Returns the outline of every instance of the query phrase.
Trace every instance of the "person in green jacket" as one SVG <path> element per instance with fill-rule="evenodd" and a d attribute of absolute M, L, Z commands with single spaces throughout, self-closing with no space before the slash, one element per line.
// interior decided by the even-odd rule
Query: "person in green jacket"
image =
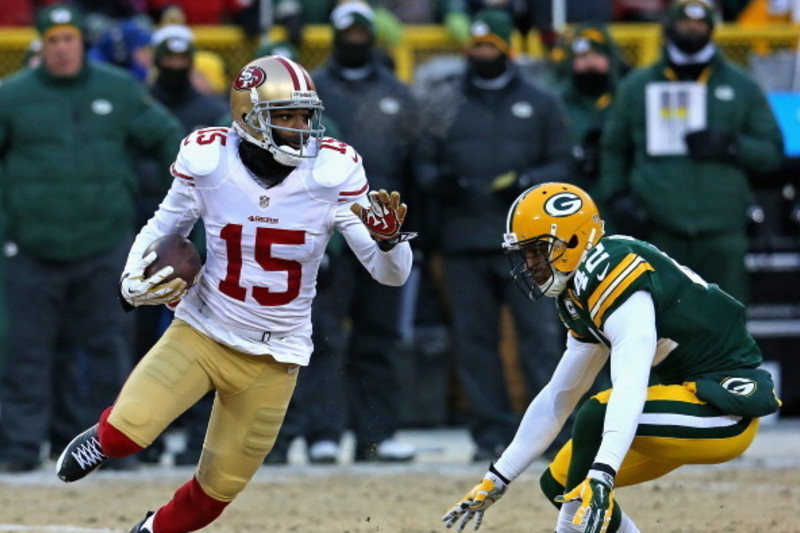
<path fill-rule="evenodd" d="M 604 23 L 591 21 L 579 24 L 570 32 L 569 39 L 565 46 L 565 75 L 555 88 L 564 103 L 569 121 L 569 129 L 574 167 L 574 180 L 591 194 L 595 194 L 599 178 L 600 140 L 603 125 L 610 111 L 616 87 L 625 69 L 618 47 Z"/>
<path fill-rule="evenodd" d="M 53 381 L 67 377 L 53 375 L 56 357 L 80 357 L 84 368 L 81 395 L 84 423 L 94 418 L 111 402 L 131 367 L 131 321 L 117 301 L 119 268 L 124 264 L 134 233 L 137 180 L 127 153 L 130 143 L 152 152 L 162 163 L 165 190 L 169 187 L 168 168 L 178 150 L 184 130 L 171 114 L 147 95 L 145 88 L 123 69 L 86 61 L 82 16 L 75 6 L 54 4 L 39 12 L 36 23 L 43 42 L 41 66 L 20 71 L 0 85 L 0 186 L 7 225 L 4 247 L 7 263 L 6 289 L 9 320 L 6 359 L 0 383 L 0 400 L 3 410 L 0 426 L 0 472 L 22 472 L 37 469 L 50 421 Z M 68 331 L 76 350 L 56 350 L 59 332 Z"/>
<path fill-rule="evenodd" d="M 618 88 L 615 104 L 605 125 L 601 143 L 601 196 L 617 232 L 645 238 L 678 261 L 745 303 L 748 298 L 748 279 L 744 261 L 748 246 L 746 213 L 751 195 L 750 184 L 780 166 L 783 150 L 782 134 L 763 92 L 752 77 L 723 57 L 711 39 L 716 16 L 713 5 L 706 0 L 677 0 L 670 6 L 665 26 L 666 41 L 662 58 L 656 64 L 629 73 Z"/>

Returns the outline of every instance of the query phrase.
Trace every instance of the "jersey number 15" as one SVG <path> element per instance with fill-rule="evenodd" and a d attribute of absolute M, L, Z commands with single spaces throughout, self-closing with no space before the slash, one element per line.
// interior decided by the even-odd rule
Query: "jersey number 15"
<path fill-rule="evenodd" d="M 272 256 L 272 245 L 301 245 L 305 243 L 305 232 L 300 230 L 292 230 L 260 227 L 256 229 L 255 260 L 265 271 L 287 272 L 286 290 L 282 292 L 273 292 L 269 288 L 256 286 L 252 287 L 252 297 L 263 306 L 278 306 L 287 304 L 296 298 L 300 292 L 302 272 L 302 265 L 299 261 L 276 258 Z M 219 282 L 219 289 L 223 294 L 240 301 L 245 301 L 247 290 L 240 283 L 242 264 L 242 234 L 243 226 L 238 224 L 229 224 L 222 228 L 220 235 L 225 242 L 228 261 L 225 279 Z"/>

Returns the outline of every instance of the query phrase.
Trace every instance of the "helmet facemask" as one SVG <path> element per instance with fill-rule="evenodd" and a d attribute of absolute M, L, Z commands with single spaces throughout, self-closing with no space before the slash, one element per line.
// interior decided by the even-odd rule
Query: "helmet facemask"
<path fill-rule="evenodd" d="M 269 151 L 278 163 L 288 166 L 297 166 L 303 159 L 314 158 L 316 154 L 316 143 L 308 142 L 313 138 L 319 140 L 324 136 L 325 129 L 321 122 L 321 114 L 323 107 L 320 100 L 316 98 L 266 101 L 259 101 L 257 92 L 254 88 L 251 92 L 251 99 L 255 99 L 252 109 L 241 119 L 253 133 L 239 126 L 239 130 L 245 139 Z M 308 110 L 311 115 L 306 129 L 279 126 L 273 123 L 272 114 L 281 111 L 296 109 Z M 287 133 L 286 138 L 279 133 Z M 287 140 L 294 139 L 294 143 Z"/>
<path fill-rule="evenodd" d="M 537 301 L 544 296 L 555 297 L 562 293 L 575 271 L 565 273 L 555 268 L 554 264 L 563 257 L 572 244 L 574 248 L 577 243 L 568 243 L 554 235 L 546 234 L 522 241 L 517 241 L 515 233 L 506 233 L 504 247 L 511 266 L 511 275 L 518 288 L 532 301 Z"/>

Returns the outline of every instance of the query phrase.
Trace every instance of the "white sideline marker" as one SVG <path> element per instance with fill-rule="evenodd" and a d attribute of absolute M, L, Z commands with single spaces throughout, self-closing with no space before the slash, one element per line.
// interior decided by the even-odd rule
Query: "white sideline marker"
<path fill-rule="evenodd" d="M 70 526 L 50 525 L 52 526 L 34 525 L 10 524 L 0 524 L 0 532 L 42 532 L 65 533 L 120 533 L 121 530 L 104 528 L 90 528 Z"/>

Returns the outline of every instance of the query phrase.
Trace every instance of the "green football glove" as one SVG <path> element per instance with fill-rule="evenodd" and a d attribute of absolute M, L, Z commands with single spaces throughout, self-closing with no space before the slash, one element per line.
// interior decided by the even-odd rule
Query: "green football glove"
<path fill-rule="evenodd" d="M 473 530 L 478 530 L 481 526 L 485 510 L 501 497 L 505 492 L 509 482 L 497 472 L 492 465 L 480 483 L 471 490 L 452 508 L 441 518 L 449 529 L 461 520 L 457 530 L 461 532 L 474 519 Z"/>
<path fill-rule="evenodd" d="M 579 526 L 584 523 L 584 533 L 606 533 L 609 526 L 614 506 L 614 478 L 616 474 L 613 468 L 605 464 L 595 463 L 589 471 L 585 480 L 568 493 L 555 498 L 556 503 L 563 503 L 571 501 L 580 500 L 581 504 L 573 519 L 573 524 Z"/>

